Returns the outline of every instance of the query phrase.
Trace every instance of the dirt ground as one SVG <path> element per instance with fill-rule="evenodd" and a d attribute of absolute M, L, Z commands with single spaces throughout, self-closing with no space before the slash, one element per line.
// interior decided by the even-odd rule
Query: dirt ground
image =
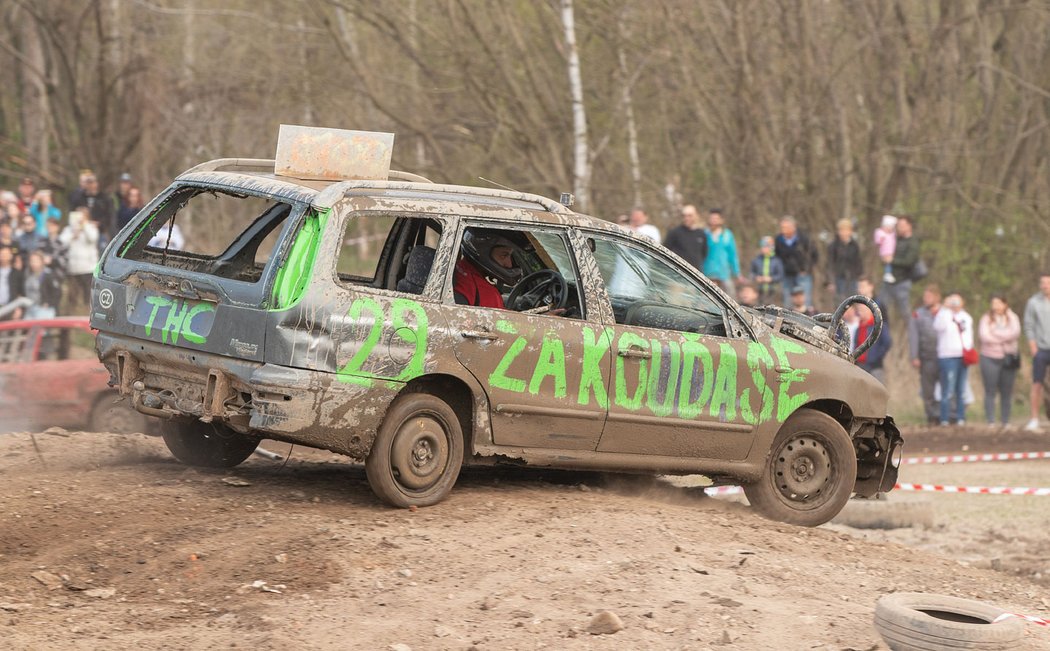
<path fill-rule="evenodd" d="M 175 463 L 158 439 L 135 435 L 54 432 L 0 435 L 0 644 L 6 649 L 214 649 L 625 649 L 884 649 L 871 625 L 876 598 L 903 589 L 985 599 L 1017 612 L 1046 616 L 1050 611 L 1050 497 L 892 494 L 886 506 L 926 504 L 933 519 L 924 526 L 890 530 L 853 529 L 839 523 L 807 530 L 761 520 L 736 500 L 705 497 L 701 489 L 661 480 L 547 472 L 490 470 L 465 472 L 447 502 L 415 511 L 383 508 L 368 489 L 363 470 L 339 456 L 296 448 L 287 464 L 255 457 L 232 471 L 201 471 Z M 902 481 L 1050 485 L 1050 461 L 905 467 Z M 1048 440 L 996 441 L 990 432 L 915 431 L 908 452 L 1001 449 L 1043 450 Z M 590 619 L 605 609 L 617 615 L 626 628 L 610 636 L 587 633 Z M 1029 625 L 1024 649 L 1050 649 L 1050 631 Z M 267 441 L 266 448 L 285 455 L 290 446 Z"/>

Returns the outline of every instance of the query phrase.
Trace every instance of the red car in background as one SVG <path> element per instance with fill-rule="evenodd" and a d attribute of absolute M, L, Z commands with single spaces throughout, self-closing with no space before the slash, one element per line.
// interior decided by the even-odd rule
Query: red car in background
<path fill-rule="evenodd" d="M 107 385 L 109 373 L 98 360 L 94 348 L 94 334 L 86 317 L 61 317 L 50 319 L 0 322 L 0 431 L 38 430 L 53 426 L 111 432 L 146 431 L 146 418 L 132 409 L 128 401 L 115 402 L 119 394 Z"/>

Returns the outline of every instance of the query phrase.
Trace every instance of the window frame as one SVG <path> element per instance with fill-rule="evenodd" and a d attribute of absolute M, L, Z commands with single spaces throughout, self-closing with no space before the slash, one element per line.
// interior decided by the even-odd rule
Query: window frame
<path fill-rule="evenodd" d="M 450 233 L 456 230 L 453 221 L 446 215 L 423 212 L 412 212 L 396 210 L 369 209 L 347 211 L 338 225 L 338 240 L 329 265 L 328 276 L 338 289 L 348 292 L 363 292 L 388 296 L 392 295 L 410 297 L 414 300 L 431 302 L 440 300 L 440 290 L 434 292 L 437 279 L 444 277 L 440 272 L 441 260 L 441 251 L 447 244 Z M 376 269 L 384 269 L 385 275 L 390 273 L 389 266 L 391 257 L 405 236 L 403 228 L 394 239 L 390 237 L 398 226 L 395 220 L 408 219 L 438 222 L 441 226 L 441 230 L 436 248 L 437 254 L 422 293 L 413 294 L 375 285 L 378 273 L 374 276 L 369 284 L 353 283 L 339 277 L 338 265 L 347 229 L 353 220 L 371 215 L 393 217 L 396 223 L 387 234 L 381 249 Z"/>
<path fill-rule="evenodd" d="M 540 222 L 518 222 L 496 221 L 466 217 L 461 217 L 452 242 L 449 267 L 445 274 L 440 299 L 443 304 L 468 309 L 494 309 L 481 306 L 465 305 L 454 302 L 454 279 L 455 269 L 460 257 L 463 235 L 467 228 L 483 228 L 491 230 L 504 230 L 524 233 L 533 231 L 548 232 L 560 238 L 565 246 L 576 282 L 576 290 L 581 306 L 581 315 L 570 320 L 585 322 L 599 322 L 589 316 L 601 312 L 596 309 L 591 309 L 586 295 L 588 291 L 579 259 L 569 229 L 562 226 Z M 547 313 L 532 314 L 504 309 L 508 314 L 555 318 L 565 318 Z"/>
<path fill-rule="evenodd" d="M 597 259 L 591 247 L 591 240 L 604 240 L 638 250 L 657 259 L 678 273 L 686 283 L 690 284 L 720 308 L 726 332 L 725 338 L 730 339 L 746 338 L 757 342 L 757 336 L 747 319 L 743 318 L 737 305 L 698 270 L 689 265 L 681 265 L 661 250 L 663 247 L 642 239 L 628 237 L 621 234 L 592 229 L 581 228 L 580 233 L 586 248 L 594 263 L 594 272 L 600 288 L 599 294 L 613 320 L 609 325 L 628 328 L 641 328 L 654 331 L 661 331 L 647 326 L 637 326 L 616 322 L 612 299 L 609 293 Z M 690 308 L 675 305 L 686 310 Z"/>
<path fill-rule="evenodd" d="M 308 202 L 287 194 L 249 189 L 235 185 L 198 181 L 175 182 L 156 197 L 112 239 L 100 258 L 100 273 L 121 283 L 136 274 L 188 278 L 205 291 L 212 291 L 233 303 L 264 307 L 269 306 L 277 272 L 287 256 L 289 250 L 311 207 Z M 172 196 L 187 188 L 220 192 L 232 195 L 247 195 L 289 204 L 292 210 L 279 229 L 278 240 L 259 279 L 253 282 L 218 276 L 202 272 L 157 264 L 146 260 L 136 260 L 123 257 L 126 247 L 132 246 L 144 227 L 151 222 L 155 215 Z"/>

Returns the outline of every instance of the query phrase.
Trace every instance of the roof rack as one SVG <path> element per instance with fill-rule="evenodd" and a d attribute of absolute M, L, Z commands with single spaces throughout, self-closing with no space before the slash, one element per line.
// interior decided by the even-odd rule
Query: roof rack
<path fill-rule="evenodd" d="M 470 186 L 443 184 L 403 182 L 350 180 L 334 183 L 318 193 L 313 202 L 318 207 L 330 207 L 345 196 L 347 192 L 357 189 L 406 190 L 431 193 L 471 195 L 513 200 L 537 204 L 547 212 L 559 214 L 572 214 L 571 210 L 560 203 L 539 195 L 509 190 L 500 190 Z"/>
<path fill-rule="evenodd" d="M 318 206 L 329 207 L 344 196 L 346 192 L 355 189 L 389 189 L 414 190 L 435 193 L 478 195 L 489 197 L 521 201 L 537 204 L 547 212 L 561 214 L 573 212 L 561 203 L 540 195 L 510 190 L 501 190 L 470 186 L 438 184 L 420 175 L 403 171 L 389 170 L 388 181 L 345 180 L 333 182 L 318 194 L 314 202 Z M 218 172 L 273 173 L 275 159 L 222 158 L 200 163 L 182 174 L 188 174 L 202 172 Z"/>
<path fill-rule="evenodd" d="M 197 165 L 182 173 L 184 174 L 203 172 L 268 172 L 273 174 L 275 159 L 224 158 L 204 162 Z M 430 179 L 414 173 L 394 170 L 389 170 L 388 179 L 392 181 L 402 181 L 416 183 L 433 183 Z"/>

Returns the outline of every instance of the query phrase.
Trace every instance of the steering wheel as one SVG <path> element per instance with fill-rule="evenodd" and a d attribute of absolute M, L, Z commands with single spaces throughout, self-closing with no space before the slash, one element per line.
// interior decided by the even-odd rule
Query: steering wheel
<path fill-rule="evenodd" d="M 551 269 L 543 269 L 527 276 L 517 283 L 506 300 L 507 308 L 518 312 L 533 309 L 542 305 L 549 305 L 551 309 L 557 309 L 564 308 L 567 304 L 569 295 L 567 281 L 558 271 Z"/>

